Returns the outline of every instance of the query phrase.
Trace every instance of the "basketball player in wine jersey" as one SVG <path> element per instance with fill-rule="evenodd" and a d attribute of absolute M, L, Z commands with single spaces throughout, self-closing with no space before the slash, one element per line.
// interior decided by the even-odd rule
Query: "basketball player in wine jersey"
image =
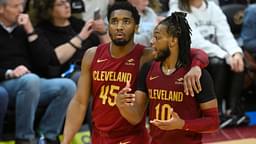
<path fill-rule="evenodd" d="M 194 96 L 189 96 L 184 93 L 183 80 L 184 75 L 191 69 L 190 46 L 191 41 L 190 36 L 190 28 L 185 17 L 185 13 L 181 13 L 175 12 L 169 17 L 160 22 L 154 30 L 154 36 L 152 42 L 152 46 L 154 49 L 155 61 L 143 65 L 139 77 L 137 89 L 135 93 L 136 94 L 128 93 L 131 89 L 129 85 L 120 91 L 116 99 L 117 106 L 127 121 L 134 121 L 134 125 L 143 119 L 143 115 L 146 109 L 148 102 L 149 104 L 150 132 L 152 139 L 151 144 L 167 144 L 171 143 L 178 144 L 201 144 L 202 133 L 212 132 L 218 129 L 219 125 L 217 102 L 213 86 L 213 82 L 209 74 L 206 70 L 202 70 L 202 77 L 199 79 L 203 90 Z"/>
<path fill-rule="evenodd" d="M 69 144 L 75 134 L 79 129 L 83 121 L 88 104 L 89 98 L 91 95 L 93 97 L 92 108 L 92 144 L 148 144 L 150 139 L 146 128 L 145 127 L 145 117 L 143 113 L 143 119 L 135 124 L 131 121 L 126 120 L 116 105 L 116 97 L 121 88 L 125 86 L 126 82 L 130 80 L 131 87 L 135 89 L 137 76 L 139 72 L 140 67 L 146 62 L 153 59 L 152 49 L 146 49 L 141 45 L 133 43 L 134 34 L 138 28 L 139 21 L 140 17 L 136 8 L 127 2 L 117 2 L 108 10 L 109 34 L 112 41 L 109 43 L 100 45 L 97 47 L 92 48 L 87 51 L 83 59 L 81 75 L 79 80 L 77 93 L 70 103 L 64 130 L 64 137 L 63 144 Z M 201 89 L 199 81 L 198 81 L 201 74 L 201 69 L 197 66 L 204 67 L 208 64 L 208 58 L 203 51 L 194 50 L 194 54 L 192 54 L 194 66 L 188 74 L 188 91 L 190 94 L 192 88 L 197 91 Z"/>

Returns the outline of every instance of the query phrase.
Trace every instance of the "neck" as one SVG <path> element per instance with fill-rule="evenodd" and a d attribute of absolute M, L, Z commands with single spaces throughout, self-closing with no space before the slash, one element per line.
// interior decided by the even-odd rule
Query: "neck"
<path fill-rule="evenodd" d="M 53 23 L 55 26 L 62 27 L 68 26 L 70 23 L 68 19 L 57 19 L 57 18 L 53 20 Z"/>
<path fill-rule="evenodd" d="M 133 43 L 135 42 L 130 41 L 132 42 L 130 42 L 124 46 L 118 46 L 113 43 L 110 43 L 110 52 L 112 56 L 112 57 L 117 58 L 118 58 L 122 57 L 126 55 L 133 50 L 135 44 Z"/>
<path fill-rule="evenodd" d="M 1 22 L 3 26 L 4 25 L 6 27 L 10 27 L 14 26 L 16 22 L 11 23 L 5 20 L 4 18 L 0 17 L 0 24 Z"/>
<path fill-rule="evenodd" d="M 176 64 L 178 60 L 178 52 L 171 51 L 171 55 L 162 63 L 162 68 L 163 72 L 167 75 L 169 75 L 176 70 Z"/>
<path fill-rule="evenodd" d="M 202 5 L 203 4 L 203 0 L 192 0 L 191 3 L 192 6 L 198 8 L 200 8 Z"/>

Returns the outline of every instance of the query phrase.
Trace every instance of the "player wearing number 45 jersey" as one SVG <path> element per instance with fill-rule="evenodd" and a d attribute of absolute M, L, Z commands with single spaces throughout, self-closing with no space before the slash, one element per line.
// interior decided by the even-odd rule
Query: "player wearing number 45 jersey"
<path fill-rule="evenodd" d="M 158 24 L 154 31 L 154 37 L 152 41 L 152 46 L 154 49 L 155 61 L 143 65 L 139 77 L 138 86 L 135 94 L 131 93 L 127 93 L 132 89 L 128 85 L 120 91 L 117 97 L 117 106 L 125 118 L 129 121 L 139 122 L 143 118 L 143 114 L 146 108 L 147 101 L 149 101 L 150 121 L 150 134 L 152 138 L 152 144 L 167 144 L 171 143 L 178 144 L 201 144 L 202 133 L 215 131 L 218 127 L 219 119 L 218 121 L 217 103 L 214 91 L 212 79 L 206 70 L 202 71 L 202 76 L 200 80 L 203 90 L 195 96 L 188 96 L 184 94 L 183 79 L 184 75 L 189 71 L 191 65 L 190 62 L 190 28 L 185 17 L 185 13 L 178 13 L 176 12 Z"/>
<path fill-rule="evenodd" d="M 72 100 L 69 107 L 64 132 L 64 137 L 63 144 L 69 144 L 72 138 L 79 129 L 84 118 L 88 103 L 89 97 L 93 95 L 92 114 L 92 123 L 93 127 L 92 134 L 92 143 L 95 144 L 148 144 L 150 139 L 147 131 L 145 127 L 145 120 L 144 113 L 142 113 L 142 120 L 136 124 L 123 118 L 121 111 L 116 105 L 116 96 L 123 86 L 124 87 L 127 81 L 131 81 L 131 85 L 135 90 L 137 76 L 142 65 L 153 58 L 152 51 L 151 49 L 145 49 L 143 45 L 134 44 L 133 39 L 139 23 L 139 15 L 135 7 L 134 7 L 127 2 L 116 2 L 109 10 L 108 14 L 109 26 L 109 35 L 112 40 L 111 43 L 103 44 L 97 47 L 89 49 L 88 50 L 83 58 L 81 75 L 78 84 L 78 89 L 76 95 Z M 195 50 L 193 55 L 194 63 L 204 67 L 206 66 L 208 62 L 207 57 L 204 52 Z M 196 90 L 198 85 L 197 81 L 199 77 L 196 72 L 196 77 L 193 76 L 195 71 L 200 73 L 202 71 L 196 66 L 191 69 L 187 76 L 193 81 L 188 81 L 193 83 Z"/>

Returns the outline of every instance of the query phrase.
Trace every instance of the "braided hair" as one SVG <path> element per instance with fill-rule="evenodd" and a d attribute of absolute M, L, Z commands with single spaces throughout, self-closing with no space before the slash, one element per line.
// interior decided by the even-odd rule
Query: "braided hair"
<path fill-rule="evenodd" d="M 191 29 L 186 18 L 186 13 L 180 12 L 173 12 L 172 15 L 166 18 L 159 23 L 159 25 L 161 24 L 166 26 L 168 35 L 175 37 L 178 39 L 179 52 L 178 61 L 176 65 L 176 67 L 187 66 L 191 63 L 190 56 L 191 35 Z"/>

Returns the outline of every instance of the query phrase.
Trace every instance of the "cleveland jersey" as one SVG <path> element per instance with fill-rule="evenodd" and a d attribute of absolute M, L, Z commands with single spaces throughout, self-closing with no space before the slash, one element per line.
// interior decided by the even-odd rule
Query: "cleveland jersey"
<path fill-rule="evenodd" d="M 131 82 L 132 89 L 135 90 L 136 84 L 135 86 L 137 76 L 139 72 L 140 64 L 140 59 L 142 55 L 144 50 L 144 46 L 140 45 L 135 45 L 133 50 L 125 56 L 120 58 L 112 58 L 110 51 L 110 43 L 106 44 L 103 44 L 98 47 L 94 58 L 91 66 L 92 80 L 92 91 L 93 97 L 92 114 L 92 118 L 93 126 L 97 129 L 106 132 L 119 132 L 121 133 L 126 132 L 130 133 L 130 131 L 137 131 L 145 127 L 145 123 L 142 119 L 142 122 L 135 126 L 131 125 L 127 120 L 122 117 L 117 107 L 116 108 L 115 98 L 120 90 L 125 87 L 127 81 Z"/>
<path fill-rule="evenodd" d="M 203 70 L 203 74 L 201 78 L 201 83 L 203 91 L 194 97 L 184 94 L 183 76 L 190 70 L 190 67 L 186 68 L 179 68 L 170 75 L 165 75 L 162 71 L 160 62 L 151 62 L 153 63 L 144 65 L 141 71 L 140 77 L 139 84 L 137 89 L 146 92 L 149 99 L 150 120 L 158 119 L 159 120 L 167 120 L 171 118 L 172 108 L 183 120 L 196 119 L 201 117 L 200 107 L 200 103 L 206 102 L 215 98 L 215 94 L 212 88 L 212 84 L 208 82 L 210 80 L 210 76 L 207 72 Z M 199 133 L 189 131 L 181 130 L 164 131 L 153 125 L 150 125 L 150 134 L 152 137 L 152 144 L 165 144 L 169 143 L 176 144 L 200 144 L 202 135 Z"/>

